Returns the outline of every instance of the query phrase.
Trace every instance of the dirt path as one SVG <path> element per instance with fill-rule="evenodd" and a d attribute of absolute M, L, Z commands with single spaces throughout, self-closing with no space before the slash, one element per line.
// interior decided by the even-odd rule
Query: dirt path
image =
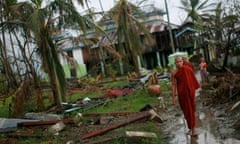
<path fill-rule="evenodd" d="M 163 130 L 170 141 L 171 144 L 240 144 L 240 140 L 238 139 L 233 138 L 234 129 L 232 127 L 233 121 L 229 118 L 227 113 L 226 108 L 224 110 L 224 106 L 219 106 L 215 107 L 209 106 L 204 105 L 204 104 L 201 99 L 201 94 L 200 94 L 202 90 L 201 89 L 196 93 L 197 105 L 197 126 L 196 130 L 198 134 L 198 136 L 196 137 L 192 137 L 188 135 L 186 135 L 187 129 L 186 123 L 183 116 L 179 106 L 177 104 L 176 106 L 172 105 L 168 106 L 166 110 L 171 116 L 163 125 Z M 197 74 L 198 80 L 199 78 Z"/>

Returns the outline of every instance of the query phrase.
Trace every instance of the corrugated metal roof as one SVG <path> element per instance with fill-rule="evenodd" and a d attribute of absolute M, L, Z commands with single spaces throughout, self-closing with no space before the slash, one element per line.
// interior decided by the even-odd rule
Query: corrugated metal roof
<path fill-rule="evenodd" d="M 189 27 L 187 27 L 175 35 L 176 39 L 177 38 L 183 34 L 187 32 L 190 32 L 194 33 L 199 32 L 197 30 Z"/>
<path fill-rule="evenodd" d="M 109 39 L 106 36 L 100 36 L 99 39 L 100 42 L 105 44 L 109 44 L 112 43 L 108 40 L 110 39 L 110 41 L 111 39 L 113 44 L 117 44 L 118 42 L 117 38 L 117 34 L 116 29 L 108 32 L 107 32 Z M 165 30 L 168 26 L 166 23 L 159 23 L 157 24 L 148 24 L 146 25 L 146 29 L 151 33 L 161 32 Z M 94 45 L 93 44 L 92 48 L 96 48 L 99 47 L 99 43 L 98 43 Z"/>
<path fill-rule="evenodd" d="M 18 124 L 18 123 L 25 122 L 40 121 L 38 120 L 21 119 L 16 119 L 4 118 L 0 118 L 0 133 L 3 132 L 8 132 L 17 130 Z"/>

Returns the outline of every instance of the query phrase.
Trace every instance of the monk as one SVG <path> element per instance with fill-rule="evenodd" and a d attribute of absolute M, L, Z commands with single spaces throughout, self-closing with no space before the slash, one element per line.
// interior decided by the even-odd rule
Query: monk
<path fill-rule="evenodd" d="M 176 104 L 177 97 L 178 95 L 178 99 L 181 110 L 183 111 L 184 117 L 186 119 L 189 130 L 187 134 L 194 136 L 198 135 L 195 132 L 195 122 L 196 124 L 195 115 L 196 109 L 195 94 L 196 88 L 197 90 L 200 86 L 200 85 L 197 80 L 193 71 L 191 68 L 185 65 L 183 65 L 183 59 L 180 57 L 176 57 L 175 60 L 175 64 L 177 68 L 177 70 L 172 72 L 172 90 L 173 104 Z"/>
<path fill-rule="evenodd" d="M 188 67 L 192 68 L 193 72 L 194 71 L 194 67 L 192 63 L 188 61 L 188 58 L 184 56 L 183 58 L 182 56 L 183 61 L 183 65 L 190 66 Z"/>

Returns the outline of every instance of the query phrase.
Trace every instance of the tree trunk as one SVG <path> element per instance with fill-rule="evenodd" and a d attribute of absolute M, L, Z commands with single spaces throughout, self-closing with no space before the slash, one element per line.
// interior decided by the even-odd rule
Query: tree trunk
<path fill-rule="evenodd" d="M 4 72 L 5 76 L 6 76 L 9 88 L 15 88 L 13 89 L 17 88 L 17 83 L 12 71 L 11 66 L 8 60 L 7 54 L 6 50 L 7 52 L 5 45 L 6 47 L 5 42 L 5 36 L 4 32 L 2 32 L 3 44 L 1 40 L 0 39 L 0 43 L 1 49 L 0 50 L 2 65 L 3 63 Z"/>
<path fill-rule="evenodd" d="M 21 52 L 21 56 L 22 55 L 25 66 L 25 71 L 27 72 L 25 72 L 28 78 L 32 77 L 34 83 L 34 87 L 36 91 L 37 97 L 37 105 L 38 109 L 42 110 L 44 107 L 42 95 L 42 92 L 38 77 L 37 76 L 36 70 L 34 68 L 32 63 L 32 59 L 31 55 L 32 55 L 31 53 L 27 54 L 29 55 L 29 59 L 27 56 L 25 49 L 26 48 L 22 46 L 21 42 L 18 38 L 17 34 L 16 34 L 14 30 L 14 34 L 19 46 Z M 28 48 L 29 50 L 29 45 L 26 45 Z M 28 37 L 25 38 L 28 39 Z M 26 32 L 25 34 L 27 35 Z"/>
<path fill-rule="evenodd" d="M 12 51 L 14 61 L 13 59 L 13 62 L 14 67 L 16 67 L 16 68 L 19 79 L 20 82 L 23 80 L 21 75 L 19 66 L 17 61 L 19 60 L 17 59 L 16 54 L 14 49 L 14 45 L 11 32 L 10 31 L 9 29 L 9 34 Z M 15 31 L 14 34 L 16 35 Z"/>
<path fill-rule="evenodd" d="M 227 44 L 225 48 L 225 55 L 223 63 L 222 70 L 227 66 L 228 59 L 229 55 L 230 43 L 231 36 L 229 33 L 228 37 L 227 41 L 228 39 Z"/>

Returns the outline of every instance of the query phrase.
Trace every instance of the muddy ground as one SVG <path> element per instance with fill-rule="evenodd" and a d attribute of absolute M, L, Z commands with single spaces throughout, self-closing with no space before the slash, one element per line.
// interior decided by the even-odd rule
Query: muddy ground
<path fill-rule="evenodd" d="M 237 104 L 240 100 L 240 96 L 236 89 L 235 91 L 236 95 L 234 97 L 230 91 L 233 86 L 238 90 L 239 82 L 238 84 L 239 75 L 234 78 L 225 75 L 218 76 L 211 74 L 209 83 L 201 88 L 196 92 L 197 106 L 197 126 L 196 130 L 198 134 L 197 138 L 186 135 L 187 129 L 188 131 L 186 124 L 179 106 L 170 106 L 165 110 L 173 116 L 162 124 L 162 129 L 164 131 L 166 136 L 171 144 L 240 144 L 240 106 Z M 231 85 L 232 86 L 227 85 L 227 81 L 231 81 L 234 79 L 235 83 Z M 219 83 L 223 77 L 227 78 L 226 82 L 221 84 Z M 217 82 L 218 86 L 214 86 Z M 225 85 L 225 87 L 221 86 Z"/>
<path fill-rule="evenodd" d="M 209 79 L 209 83 L 207 85 L 203 86 L 196 92 L 197 108 L 197 129 L 198 136 L 192 137 L 186 134 L 187 130 L 186 123 L 183 117 L 182 112 L 179 107 L 179 105 L 171 105 L 171 92 L 163 92 L 161 95 L 164 100 L 165 107 L 159 104 L 152 107 L 162 118 L 163 122 L 155 121 L 147 119 L 142 119 L 132 123 L 133 127 L 144 127 L 144 123 L 152 123 L 155 127 L 159 128 L 159 132 L 162 131 L 160 138 L 166 140 L 166 143 L 175 144 L 240 144 L 240 104 L 237 103 L 240 101 L 240 90 L 239 83 L 240 75 L 230 75 L 232 76 L 219 75 L 217 76 L 212 74 Z M 119 135 L 118 130 L 112 130 L 101 135 L 95 136 L 89 140 L 83 140 L 79 136 L 96 130 L 106 128 L 113 119 L 115 124 L 118 119 L 119 123 L 125 119 L 125 117 L 118 116 L 116 117 L 108 116 L 100 118 L 92 118 L 88 119 L 87 124 L 81 123 L 81 127 L 74 125 L 67 125 L 62 132 L 61 130 L 59 133 L 51 131 L 49 126 L 44 126 L 36 128 L 27 128 L 22 131 L 27 134 L 26 136 L 37 137 L 42 140 L 42 144 L 50 144 L 53 142 L 44 140 L 44 136 L 55 135 L 53 141 L 61 143 L 72 143 L 93 144 L 110 142 L 115 139 L 121 139 L 125 135 Z M 128 141 L 123 142 L 126 144 L 132 144 L 139 143 L 139 139 L 143 139 L 140 137 L 136 138 L 132 138 Z M 8 139 L 3 143 L 16 143 L 16 139 Z M 128 117 L 130 119 L 137 116 L 139 114 L 133 114 Z M 93 123 L 101 123 L 100 125 L 96 125 Z M 199 80 L 199 75 L 197 72 L 197 76 Z"/>
<path fill-rule="evenodd" d="M 188 130 L 181 110 L 180 109 L 179 105 L 172 105 L 171 100 L 171 92 L 167 91 L 162 93 L 161 95 L 164 99 L 165 107 L 161 105 L 156 105 L 152 108 L 162 117 L 163 122 L 151 121 L 144 119 L 138 122 L 134 122 L 134 127 L 143 127 L 145 123 L 150 122 L 154 122 L 156 127 L 158 127 L 160 132 L 161 131 L 165 132 L 159 137 L 166 140 L 167 143 L 174 144 L 240 144 L 240 104 L 238 105 L 240 98 L 240 75 L 233 75 L 230 73 L 225 74 L 211 74 L 209 77 L 209 81 L 207 85 L 202 85 L 200 89 L 196 92 L 197 110 L 196 114 L 197 118 L 197 126 L 196 130 L 199 136 L 193 137 L 186 134 Z M 104 139 L 119 138 L 114 131 L 112 131 L 100 136 L 96 139 Z M 135 137 L 134 141 L 126 142 L 130 144 L 139 143 L 139 142 Z M 199 73 L 195 73 L 199 81 L 200 81 Z M 89 130 L 89 126 L 87 129 Z"/>
<path fill-rule="evenodd" d="M 239 82 L 240 84 L 240 75 L 233 76 L 228 74 L 224 75 L 220 74 L 213 74 L 209 76 L 209 83 L 203 86 L 196 92 L 197 108 L 197 129 L 198 137 L 192 137 L 186 134 L 187 130 L 186 123 L 184 119 L 181 111 L 178 105 L 172 105 L 171 100 L 171 92 L 167 91 L 162 93 L 161 95 L 164 99 L 165 107 L 161 105 L 156 105 L 153 108 L 161 117 L 163 121 L 162 123 L 155 121 L 149 121 L 149 119 L 144 119 L 140 121 L 130 124 L 136 127 L 144 127 L 144 123 L 153 122 L 155 126 L 159 128 L 159 131 L 165 132 L 160 137 L 164 139 L 171 144 L 240 144 L 240 105 L 235 106 L 237 102 L 240 101 L 240 93 L 238 92 L 238 88 L 240 92 Z M 66 135 L 69 139 L 69 133 L 73 139 L 80 135 L 78 133 L 85 133 L 97 129 L 96 126 L 88 126 L 79 131 L 79 127 L 73 128 L 69 131 L 67 130 L 68 133 L 63 133 L 60 135 Z M 102 135 L 96 137 L 95 144 L 100 139 L 106 139 L 106 141 L 113 139 L 117 139 L 121 137 L 118 133 L 114 130 Z M 138 139 L 142 137 L 133 139 L 133 141 L 125 142 L 130 144 L 139 143 Z M 199 74 L 200 73 L 195 74 L 200 82 Z M 82 141 L 79 143 L 90 143 L 88 140 L 86 142 Z M 99 128 L 106 127 L 103 125 L 99 125 Z M 121 122 L 121 117 L 116 118 Z M 65 141 L 64 136 L 62 140 Z M 131 119 L 131 116 L 128 117 Z"/>

